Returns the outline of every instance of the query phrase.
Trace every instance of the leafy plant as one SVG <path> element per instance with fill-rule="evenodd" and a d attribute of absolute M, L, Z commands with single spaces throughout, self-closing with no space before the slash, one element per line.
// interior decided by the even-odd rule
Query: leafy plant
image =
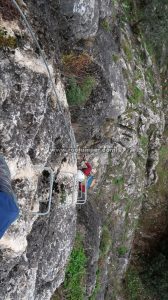
<path fill-rule="evenodd" d="M 144 97 L 144 93 L 138 86 L 134 85 L 132 86 L 131 95 L 129 97 L 129 101 L 134 104 L 137 104 L 142 101 Z"/>
<path fill-rule="evenodd" d="M 101 25 L 104 30 L 108 32 L 111 30 L 109 21 L 105 18 L 105 19 L 102 20 Z"/>
<path fill-rule="evenodd" d="M 124 246 L 120 246 L 118 249 L 118 252 L 119 256 L 123 256 L 127 253 L 128 249 Z"/>
<path fill-rule="evenodd" d="M 127 21 L 131 21 L 133 16 L 132 15 L 132 1 L 130 0 L 125 0 L 123 1 L 122 2 L 122 12 L 123 12 L 121 17 L 122 21 L 126 22 Z"/>
<path fill-rule="evenodd" d="M 71 105 L 81 105 L 85 103 L 88 99 L 90 96 L 92 91 L 96 84 L 96 82 L 95 78 L 91 76 L 87 76 L 83 81 L 81 84 L 78 84 L 76 79 L 73 77 L 69 79 L 68 86 L 66 92 L 68 103 Z"/>

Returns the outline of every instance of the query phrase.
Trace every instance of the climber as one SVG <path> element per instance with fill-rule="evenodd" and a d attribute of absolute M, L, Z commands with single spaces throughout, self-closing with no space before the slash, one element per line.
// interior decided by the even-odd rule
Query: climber
<path fill-rule="evenodd" d="M 88 189 L 93 187 L 95 185 L 96 181 L 95 176 L 94 178 L 94 173 L 89 173 L 91 174 L 87 177 L 86 178 L 86 187 L 87 191 Z M 85 181 L 81 181 L 83 182 L 79 182 L 79 190 L 81 190 L 84 194 L 85 190 Z"/>
<path fill-rule="evenodd" d="M 82 165 L 82 172 L 86 175 L 84 176 L 89 176 L 92 170 L 92 167 L 90 163 L 86 161 L 84 161 Z"/>
<path fill-rule="evenodd" d="M 17 201 L 11 186 L 11 178 L 9 169 L 2 155 L 0 155 L 0 240 L 4 234 L 12 223 L 18 218 L 19 214 L 19 209 L 17 203 Z"/>
<path fill-rule="evenodd" d="M 92 167 L 90 163 L 88 162 L 87 161 L 85 156 L 83 156 L 81 160 L 78 161 L 78 169 L 79 169 L 87 176 L 89 176 L 92 169 Z"/>
<path fill-rule="evenodd" d="M 82 192 L 85 192 L 85 185 L 87 189 L 88 189 L 94 186 L 96 182 L 94 176 L 96 172 L 96 170 L 92 168 L 91 164 L 88 162 L 86 160 L 85 156 L 84 156 L 81 162 L 82 169 L 80 170 L 78 170 L 78 174 L 79 188 Z"/>

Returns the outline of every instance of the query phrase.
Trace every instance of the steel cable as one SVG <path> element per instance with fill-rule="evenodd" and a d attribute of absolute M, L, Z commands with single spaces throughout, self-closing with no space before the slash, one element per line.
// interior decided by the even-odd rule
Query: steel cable
<path fill-rule="evenodd" d="M 77 150 L 76 143 L 74 136 L 74 135 L 71 130 L 71 127 L 68 128 L 68 127 L 63 111 L 60 103 L 58 99 L 59 99 L 54 83 L 52 79 L 51 73 L 50 71 L 44 55 L 43 51 L 40 46 L 38 41 L 25 15 L 15 0 L 11 0 L 19 12 L 23 19 L 32 37 L 38 48 L 44 63 L 47 70 L 52 87 L 54 92 L 57 99 L 59 109 L 61 114 L 63 118 L 64 124 L 71 142 L 72 148 L 75 151 L 72 151 L 72 153 L 74 164 L 76 161 L 76 157 L 75 153 L 77 153 L 76 150 Z"/>

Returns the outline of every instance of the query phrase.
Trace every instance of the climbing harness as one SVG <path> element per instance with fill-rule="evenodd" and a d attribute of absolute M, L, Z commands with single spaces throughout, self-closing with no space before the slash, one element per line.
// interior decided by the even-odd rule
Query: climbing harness
<path fill-rule="evenodd" d="M 15 0 L 11 0 L 19 12 L 23 19 L 29 31 L 31 36 L 35 43 L 37 47 L 38 48 L 49 76 L 49 79 L 51 83 L 53 90 L 58 102 L 58 106 L 61 114 L 63 118 L 64 124 L 71 142 L 73 151 L 72 154 L 73 160 L 75 164 L 76 158 L 75 154 L 76 152 L 76 143 L 70 126 L 68 127 L 61 105 L 58 99 L 59 99 L 51 74 L 46 60 L 44 55 L 44 51 L 42 50 L 36 37 L 25 15 Z"/>

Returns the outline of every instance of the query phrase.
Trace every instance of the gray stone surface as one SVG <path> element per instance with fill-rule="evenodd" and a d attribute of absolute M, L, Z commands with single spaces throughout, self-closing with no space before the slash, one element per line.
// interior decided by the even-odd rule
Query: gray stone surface
<path fill-rule="evenodd" d="M 129 28 L 125 23 L 121 30 L 117 18 L 118 6 L 111 1 L 97 0 L 90 1 L 76 0 L 49 1 L 41 0 L 35 2 L 33 0 L 28 3 L 28 16 L 46 56 L 59 98 L 54 97 L 45 67 L 37 50 L 23 24 L 15 20 L 11 22 L 0 21 L 0 25 L 6 28 L 8 34 L 17 34 L 18 47 L 13 50 L 4 48 L 0 49 L 0 150 L 7 160 L 13 180 L 13 187 L 17 195 L 21 212 L 20 218 L 9 230 L 0 243 L 0 300 L 49 300 L 54 292 L 63 283 L 66 265 L 73 245 L 76 228 L 76 198 L 70 190 L 65 204 L 56 192 L 58 182 L 62 183 L 63 177 L 59 177 L 61 170 L 76 172 L 76 165 L 72 161 L 72 153 L 57 151 L 63 147 L 69 148 L 71 144 L 65 123 L 59 111 L 58 100 L 62 108 L 72 138 L 74 137 L 70 119 L 71 112 L 73 126 L 79 146 L 94 149 L 88 152 L 87 158 L 97 170 L 96 178 L 97 182 L 92 192 L 89 193 L 87 205 L 78 212 L 78 229 L 85 231 L 85 248 L 88 258 L 86 288 L 86 300 L 92 294 L 96 285 L 96 272 L 99 265 L 101 233 L 104 224 L 108 227 L 112 240 L 112 245 L 102 262 L 102 283 L 96 299 L 112 299 L 112 291 L 115 290 L 116 299 L 122 299 L 121 284 L 128 262 L 136 223 L 141 209 L 143 193 L 146 185 L 150 185 L 157 181 L 156 168 L 161 137 L 164 127 L 161 96 L 158 92 L 160 85 L 156 73 L 152 84 L 145 76 L 146 72 L 151 66 L 150 55 L 146 52 L 145 61 L 139 61 L 143 50 L 135 41 Z M 69 109 L 59 71 L 61 54 L 72 52 L 79 53 L 87 52 L 92 58 L 92 64 L 88 73 L 95 77 L 97 84 L 85 105 Z M 46 182 L 42 181 L 42 172 L 45 166 L 51 167 L 57 175 L 54 187 L 51 211 L 50 216 L 42 217 L 32 214 L 32 209 L 36 212 L 39 208 L 39 201 L 48 197 Z M 135 85 L 141 90 L 141 100 L 131 101 L 131 91 Z M 129 45 L 132 56 L 131 61 L 128 55 L 128 51 L 124 51 L 124 45 Z M 124 245 L 127 249 L 123 255 L 119 255 L 118 249 Z M 46 202 L 40 205 L 40 210 L 45 210 Z"/>
<path fill-rule="evenodd" d="M 24 35 L 23 42 L 17 49 L 0 49 L 0 107 L 0 122 L 1 152 L 7 161 L 11 172 L 13 188 L 17 196 L 20 209 L 20 216 L 16 223 L 11 226 L 0 242 L 0 299 L 28 299 L 49 299 L 56 288 L 64 279 L 64 268 L 71 250 L 75 232 L 76 214 L 75 209 L 76 197 L 70 192 L 66 203 L 61 203 L 60 196 L 53 190 L 51 213 L 47 216 L 39 217 L 35 212 L 46 211 L 47 203 L 40 204 L 39 200 L 48 198 L 49 182 L 47 187 L 40 186 L 41 175 L 45 167 L 52 168 L 57 177 L 66 160 L 66 170 L 71 167 L 73 162 L 75 172 L 77 163 L 73 161 L 72 153 L 61 153 L 57 150 L 61 147 L 67 147 L 71 146 L 70 135 L 73 139 L 73 131 L 71 127 L 70 116 L 66 99 L 64 87 L 60 80 L 58 71 L 48 58 L 47 60 L 58 97 L 54 95 L 47 71 L 41 58 L 34 50 L 34 45 L 23 26 L 16 21 L 11 22 L 1 21 L 8 34 L 15 34 Z M 60 113 L 58 102 L 59 101 L 64 117 Z M 65 119 L 67 124 L 65 127 Z"/>

